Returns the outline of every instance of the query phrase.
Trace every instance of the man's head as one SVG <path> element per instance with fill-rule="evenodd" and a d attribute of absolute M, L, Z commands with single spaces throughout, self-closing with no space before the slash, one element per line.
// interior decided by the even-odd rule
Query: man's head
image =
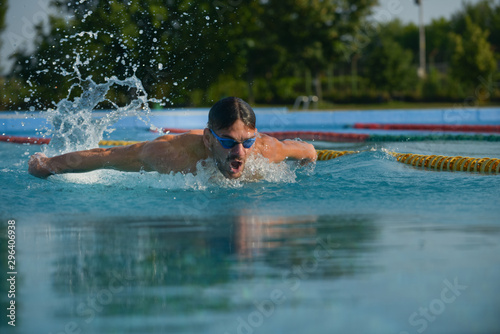
<path fill-rule="evenodd" d="M 209 113 L 209 117 L 207 127 L 204 131 L 204 141 L 205 145 L 210 152 L 219 169 L 223 175 L 229 178 L 239 178 L 243 172 L 247 158 L 253 148 L 253 142 L 257 133 L 255 125 L 256 121 L 255 115 L 251 107 L 244 101 L 238 98 L 230 97 L 221 100 L 214 104 Z"/>
<path fill-rule="evenodd" d="M 248 103 L 239 98 L 233 97 L 229 97 L 220 100 L 213 105 L 209 112 L 207 127 L 215 131 L 228 128 L 237 120 L 241 120 L 246 126 L 252 129 L 255 129 L 256 119 L 255 113 Z"/>

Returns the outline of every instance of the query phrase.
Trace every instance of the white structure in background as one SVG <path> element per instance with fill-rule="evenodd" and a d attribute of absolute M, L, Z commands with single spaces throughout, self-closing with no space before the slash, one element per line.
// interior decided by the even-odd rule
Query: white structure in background
<path fill-rule="evenodd" d="M 418 76 L 422 79 L 426 77 L 426 51 L 425 30 L 423 16 L 423 0 L 415 0 L 416 5 L 420 6 L 419 7 L 419 35 L 420 65 L 418 71 Z"/>
<path fill-rule="evenodd" d="M 296 98 L 293 108 L 294 110 L 298 110 L 301 104 L 302 104 L 302 109 L 305 109 L 303 110 L 309 109 L 309 106 L 312 102 L 313 106 L 313 109 L 317 109 L 318 105 L 319 98 L 316 96 L 311 95 L 309 96 L 300 96 Z"/>

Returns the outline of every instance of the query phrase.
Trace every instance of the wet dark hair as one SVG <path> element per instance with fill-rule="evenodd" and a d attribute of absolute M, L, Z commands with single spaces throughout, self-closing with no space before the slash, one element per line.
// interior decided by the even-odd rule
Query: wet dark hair
<path fill-rule="evenodd" d="M 209 112 L 207 127 L 214 130 L 226 129 L 232 125 L 238 120 L 241 120 L 245 125 L 251 129 L 255 129 L 256 119 L 255 113 L 248 103 L 239 98 L 233 97 L 227 97 L 216 102 L 212 107 Z"/>

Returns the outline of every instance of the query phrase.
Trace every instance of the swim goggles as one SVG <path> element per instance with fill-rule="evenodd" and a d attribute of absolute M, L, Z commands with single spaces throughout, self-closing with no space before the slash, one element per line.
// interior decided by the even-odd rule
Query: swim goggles
<path fill-rule="evenodd" d="M 242 144 L 244 148 L 248 149 L 249 148 L 255 143 L 256 139 L 255 137 L 251 138 L 248 139 L 242 142 L 239 142 L 233 139 L 227 138 L 222 138 L 217 135 L 212 129 L 209 129 L 222 146 L 222 147 L 226 149 L 230 149 L 232 148 L 238 144 Z"/>

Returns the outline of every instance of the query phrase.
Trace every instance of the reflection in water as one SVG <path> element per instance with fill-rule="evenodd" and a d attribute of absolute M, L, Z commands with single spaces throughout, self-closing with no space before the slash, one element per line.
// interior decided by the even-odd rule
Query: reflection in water
<path fill-rule="evenodd" d="M 59 297 L 72 297 L 72 307 L 61 307 L 56 313 L 60 318 L 76 317 L 84 325 L 93 324 L 95 318 L 123 316 L 125 321 L 119 326 L 127 326 L 126 316 L 142 315 L 172 317 L 203 312 L 229 312 L 248 307 L 248 300 L 258 297 L 244 295 L 252 284 L 272 281 L 274 286 L 282 286 L 294 291 L 303 280 L 320 279 L 330 280 L 343 275 L 354 275 L 359 271 L 369 270 L 369 264 L 363 263 L 361 254 L 369 250 L 366 246 L 377 234 L 368 217 L 278 217 L 241 215 L 234 217 L 223 217 L 209 221 L 196 220 L 185 223 L 185 218 L 157 220 L 117 219 L 89 224 L 76 223 L 74 228 L 63 228 L 57 241 L 63 243 L 65 251 L 58 254 L 53 260 L 52 288 Z"/>
<path fill-rule="evenodd" d="M 317 219 L 315 216 L 295 217 L 272 217 L 250 216 L 241 216 L 236 218 L 236 226 L 235 237 L 238 257 L 240 260 L 261 257 L 271 249 L 287 247 L 286 242 L 300 237 L 309 238 L 316 233 L 314 224 Z"/>
<path fill-rule="evenodd" d="M 266 215 L 256 216 L 242 211 L 238 216 L 213 216 L 209 219 L 163 218 L 97 218 L 64 216 L 57 223 L 52 215 L 46 224 L 43 217 L 33 225 L 19 224 L 19 293 L 19 333 L 279 333 L 283 332 L 304 333 L 388 333 L 413 332 L 420 328 L 408 320 L 415 311 L 433 304 L 443 288 L 443 282 L 458 282 L 467 287 L 455 304 L 449 304 L 436 321 L 428 324 L 436 334 L 462 328 L 457 318 L 469 325 L 481 309 L 498 310 L 499 267 L 490 265 L 498 262 L 500 229 L 491 225 L 480 227 L 436 224 L 423 226 L 419 220 L 401 222 L 400 216 L 352 215 L 287 217 Z M 498 325 L 497 317 L 484 313 L 481 328 L 490 333 Z"/>

